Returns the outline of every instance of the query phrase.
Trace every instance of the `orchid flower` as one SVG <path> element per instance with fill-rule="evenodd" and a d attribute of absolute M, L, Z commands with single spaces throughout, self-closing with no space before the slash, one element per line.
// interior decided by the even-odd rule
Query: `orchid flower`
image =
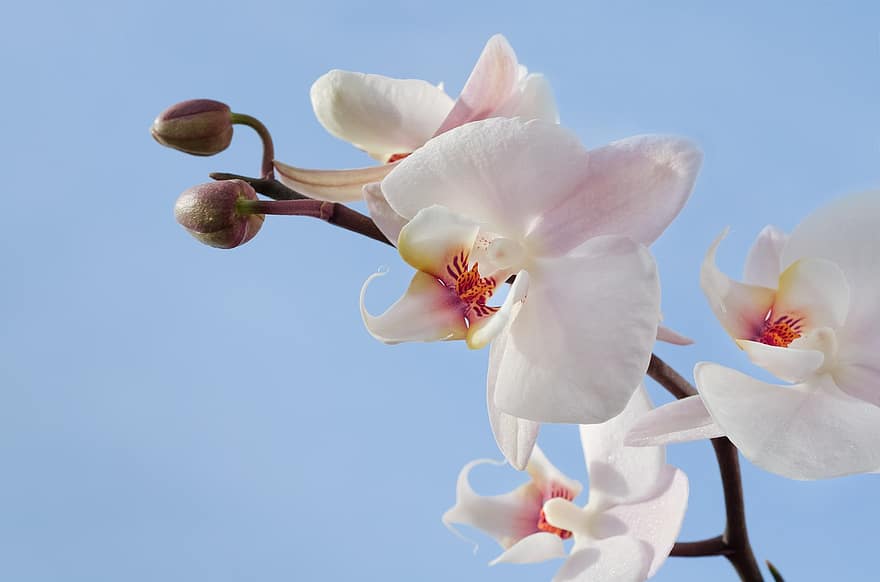
<path fill-rule="evenodd" d="M 652 408 L 644 387 L 639 387 L 622 414 L 606 423 L 580 426 L 580 434 L 590 480 L 588 503 L 583 508 L 573 502 L 581 490 L 580 484 L 568 478 L 551 464 L 537 446 L 526 468 L 532 480 L 508 494 L 480 497 L 469 485 L 469 474 L 474 467 L 491 461 L 474 461 L 465 466 L 458 478 L 456 505 L 442 516 L 447 527 L 456 522 L 480 529 L 495 539 L 505 551 L 490 563 L 532 563 L 558 558 L 567 558 L 554 581 L 642 581 L 654 575 L 669 554 L 680 529 L 687 504 L 688 482 L 683 472 L 665 463 L 663 447 L 623 447 L 623 437 L 637 418 Z M 574 541 L 571 551 L 566 551 L 564 540 Z"/>
<path fill-rule="evenodd" d="M 318 79 L 311 88 L 311 101 L 318 120 L 332 135 L 351 143 L 379 161 L 383 165 L 349 170 L 313 170 L 294 167 L 275 161 L 282 182 L 314 198 L 340 202 L 361 200 L 364 184 L 380 181 L 402 159 L 426 143 L 430 138 L 469 122 L 495 117 L 520 117 L 558 122 L 558 115 L 550 86 L 542 75 L 529 73 L 518 61 L 513 49 L 502 35 L 494 35 L 487 43 L 458 98 L 453 101 L 442 88 L 421 80 L 390 78 L 378 75 L 333 70 Z"/>
<path fill-rule="evenodd" d="M 872 192 L 844 198 L 806 219 L 788 237 L 770 226 L 760 234 L 747 259 L 744 283 L 729 280 L 715 265 L 716 240 L 705 259 L 701 275 L 702 286 L 720 323 L 752 361 L 791 385 L 773 385 L 713 363 L 699 363 L 694 372 L 699 395 L 659 408 L 641 421 L 627 440 L 634 444 L 654 444 L 725 435 L 755 464 L 767 470 L 793 479 L 820 479 L 880 469 L 880 326 L 880 267 L 876 261 L 880 240 L 876 225 L 880 219 L 880 193 Z"/>
<path fill-rule="evenodd" d="M 366 188 L 371 215 L 388 237 L 396 242 L 402 259 L 418 270 L 404 296 L 380 316 L 370 315 L 363 304 L 369 278 L 360 296 L 363 319 L 372 336 L 387 343 L 465 339 L 471 348 L 483 347 L 494 340 L 489 361 L 488 404 L 493 430 L 504 455 L 517 469 L 525 466 L 537 435 L 538 422 L 597 423 L 606 421 L 621 412 L 645 373 L 657 331 L 659 316 L 659 287 L 654 260 L 644 245 L 656 239 L 682 207 L 693 185 L 701 156 L 691 143 L 680 139 L 645 136 L 623 140 L 588 152 L 571 133 L 557 125 L 534 120 L 496 118 L 463 126 L 436 137 L 403 161 L 378 185 Z M 512 274 L 516 277 L 502 305 L 490 305 L 491 297 Z"/>

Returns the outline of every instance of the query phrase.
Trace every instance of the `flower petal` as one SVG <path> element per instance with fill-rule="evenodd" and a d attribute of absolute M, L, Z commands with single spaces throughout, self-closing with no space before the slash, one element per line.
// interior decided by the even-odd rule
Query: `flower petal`
<path fill-rule="evenodd" d="M 470 122 L 485 119 L 496 115 L 496 110 L 502 106 L 516 87 L 519 79 L 519 69 L 516 55 L 507 40 L 499 33 L 489 39 L 454 105 L 448 115 L 436 131 L 435 136 Z"/>
<path fill-rule="evenodd" d="M 588 238 L 605 234 L 625 235 L 647 245 L 658 238 L 679 212 L 689 197 L 701 164 L 702 154 L 692 142 L 678 138 L 655 136 L 641 136 L 621 140 L 589 152 L 579 171 L 579 184 L 541 216 L 529 238 L 535 247 L 548 254 L 557 255 L 574 248 Z"/>
<path fill-rule="evenodd" d="M 543 212 L 568 195 L 578 184 L 585 158 L 585 151 L 574 134 L 558 125 L 520 119 L 495 118 L 459 127 L 437 137 L 400 162 L 396 170 L 387 176 L 381 185 L 387 201 L 397 213 L 410 219 L 421 209 L 438 204 L 475 221 L 489 231 L 520 241 Z"/>
<path fill-rule="evenodd" d="M 824 354 L 820 351 L 812 349 L 798 349 L 791 347 L 777 347 L 758 342 L 746 340 L 737 340 L 737 345 L 744 350 L 753 363 L 767 370 L 782 380 L 794 383 L 803 381 L 817 371 L 822 365 L 825 359 Z"/>
<path fill-rule="evenodd" d="M 844 274 L 836 264 L 825 259 L 805 258 L 794 262 L 781 274 L 773 313 L 786 314 L 798 314 L 805 316 L 807 327 L 814 329 L 821 327 L 837 328 L 843 325 L 849 308 L 849 285 Z"/>
<path fill-rule="evenodd" d="M 431 138 L 453 107 L 453 101 L 442 89 L 423 80 L 390 78 L 379 75 L 333 70 L 318 79 L 311 87 L 312 106 L 319 121 L 329 133 L 354 145 L 384 162 L 392 154 L 412 152 Z"/>
<path fill-rule="evenodd" d="M 624 438 L 637 420 L 653 408 L 643 384 L 635 392 L 623 412 L 604 423 L 580 426 L 580 435 L 590 480 L 590 506 L 595 507 L 612 505 L 625 502 L 635 502 L 655 493 L 662 484 L 660 480 L 665 466 L 665 450 L 661 447 L 633 447 L 624 445 Z"/>
<path fill-rule="evenodd" d="M 529 285 L 529 276 L 527 271 L 520 270 L 509 290 L 504 302 L 495 313 L 485 317 L 470 321 L 466 340 L 468 345 L 472 349 L 480 349 L 496 338 L 513 318 L 516 307 L 525 299 Z"/>
<path fill-rule="evenodd" d="M 575 545 L 571 554 L 553 579 L 553 582 L 642 582 L 647 578 L 652 562 L 651 548 L 645 543 L 626 536 L 620 536 L 596 541 L 586 545 Z"/>
<path fill-rule="evenodd" d="M 507 101 L 495 111 L 497 117 L 521 117 L 525 119 L 540 119 L 552 123 L 559 123 L 559 115 L 552 89 L 546 78 L 540 74 L 528 74 L 518 82 L 518 87 L 512 92 Z"/>
<path fill-rule="evenodd" d="M 745 264 L 743 282 L 748 284 L 772 288 L 777 288 L 779 276 L 782 271 L 781 258 L 782 251 L 788 239 L 788 235 L 773 225 L 767 225 L 759 234 L 749 251 Z"/>
<path fill-rule="evenodd" d="M 556 466 L 552 464 L 540 448 L 541 447 L 535 446 L 526 468 L 526 470 L 533 480 L 546 494 L 549 486 L 556 485 L 564 487 L 571 495 L 572 499 L 578 496 L 582 490 L 582 483 L 570 478 L 559 470 Z"/>
<path fill-rule="evenodd" d="M 648 412 L 635 422 L 625 437 L 624 443 L 631 446 L 653 446 L 713 438 L 724 436 L 723 432 L 713 420 L 699 394 L 669 403 Z"/>
<path fill-rule="evenodd" d="M 498 370 L 501 361 L 509 338 L 509 332 L 503 331 L 492 343 L 490 349 L 487 382 L 487 405 L 490 424 L 495 440 L 508 462 L 517 470 L 524 470 L 533 451 L 540 427 L 539 423 L 510 415 L 500 410 L 495 404 L 495 394 Z"/>
<path fill-rule="evenodd" d="M 685 336 L 668 327 L 662 325 L 658 327 L 657 338 L 658 341 L 663 341 L 675 345 L 685 346 L 686 345 L 690 345 L 694 343 L 692 339 Z"/>
<path fill-rule="evenodd" d="M 565 558 L 567 554 L 562 539 L 554 534 L 541 532 L 525 537 L 506 550 L 489 564 L 492 565 L 503 563 L 536 563 L 558 558 Z"/>
<path fill-rule="evenodd" d="M 360 298 L 361 314 L 369 333 L 378 340 L 390 344 L 411 341 L 431 341 L 463 339 L 467 333 L 462 304 L 443 284 L 434 277 L 422 272 L 416 273 L 404 295 L 379 316 L 373 316 L 366 309 L 364 300 L 367 288 L 373 279 L 385 273 L 379 272 L 369 277 L 362 288 Z"/>
<path fill-rule="evenodd" d="M 829 375 L 816 376 L 810 383 L 788 386 L 780 386 L 764 383 L 739 372 L 716 364 L 700 363 L 695 368 L 695 379 L 706 406 L 719 426 L 751 462 L 768 471 L 793 479 L 822 479 L 876 470 L 880 465 L 880 408 L 845 394 L 833 382 Z"/>
<path fill-rule="evenodd" d="M 757 332 L 763 327 L 765 317 L 774 301 L 776 293 L 773 289 L 741 283 L 730 279 L 717 268 L 715 259 L 718 246 L 727 233 L 726 229 L 713 243 L 706 255 L 702 265 L 700 276 L 701 287 L 709 302 L 711 308 L 726 331 L 735 339 L 756 337 Z"/>
<path fill-rule="evenodd" d="M 361 200 L 363 187 L 367 184 L 380 181 L 395 167 L 396 163 L 354 169 L 338 170 L 320 170 L 300 168 L 288 165 L 276 160 L 274 164 L 281 182 L 287 186 L 303 194 L 315 199 L 334 202 L 348 202 Z"/>
<path fill-rule="evenodd" d="M 498 369 L 495 403 L 503 411 L 518 417 L 544 422 L 594 423 L 606 421 L 623 410 L 645 373 L 655 339 L 659 317 L 659 287 L 653 259 L 644 247 L 627 238 L 607 236 L 590 240 L 571 256 L 537 261 L 530 268 L 531 278 L 528 297 L 511 325 L 509 341 Z"/>
<path fill-rule="evenodd" d="M 541 506 L 541 494 L 530 482 L 506 494 L 491 496 L 482 496 L 475 493 L 469 484 L 469 475 L 472 469 L 480 465 L 489 464 L 500 465 L 504 463 L 481 458 L 471 462 L 464 466 L 459 475 L 456 488 L 456 504 L 442 516 L 442 521 L 452 532 L 457 531 L 450 525 L 454 523 L 467 525 L 479 529 L 495 539 L 504 548 L 508 548 L 525 537 L 538 532 L 537 524 Z"/>
<path fill-rule="evenodd" d="M 374 183 L 368 184 L 363 187 L 363 194 L 370 216 L 380 230 L 391 243 L 396 245 L 398 240 L 401 229 L 406 225 L 408 221 L 395 212 L 388 204 L 381 189 L 381 185 L 378 181 Z"/>
<path fill-rule="evenodd" d="M 653 556 L 647 578 L 654 575 L 669 555 L 679 533 L 686 512 L 689 490 L 687 477 L 682 471 L 668 465 L 664 467 L 663 486 L 657 495 L 639 503 L 619 505 L 604 512 L 597 526 L 597 535 L 604 537 L 623 535 L 640 540 L 651 547 Z"/>
<path fill-rule="evenodd" d="M 401 229 L 397 244 L 399 253 L 404 260 L 413 267 L 450 283 L 454 283 L 447 269 L 456 256 L 462 256 L 466 259 L 472 248 L 479 232 L 479 226 L 470 220 L 443 207 L 435 205 L 420 211 Z"/>

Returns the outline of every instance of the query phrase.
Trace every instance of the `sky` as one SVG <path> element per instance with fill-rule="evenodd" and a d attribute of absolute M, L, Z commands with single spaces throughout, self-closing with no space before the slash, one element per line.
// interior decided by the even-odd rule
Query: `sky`
<path fill-rule="evenodd" d="M 262 119 L 274 134 L 277 158 L 298 166 L 332 168 L 365 165 L 367 156 L 326 133 L 312 114 L 307 90 L 316 78 L 333 68 L 439 81 L 455 96 L 489 36 L 503 32 L 529 69 L 546 74 L 554 89 L 563 122 L 590 147 L 639 133 L 672 133 L 697 140 L 706 157 L 689 205 L 652 249 L 661 271 L 665 322 L 697 340 L 692 347 L 657 346 L 658 353 L 685 374 L 704 359 L 754 372 L 714 319 L 697 285 L 699 264 L 708 245 L 725 226 L 733 228 L 718 257 L 723 270 L 737 276 L 752 238 L 769 222 L 789 230 L 812 211 L 844 194 L 880 187 L 880 8 L 876 2 L 716 3 L 693 1 L 552 2 L 271 2 L 14 2 L 3 11 L 0 148 L 6 196 L 28 198 L 0 230 L 0 464 L 0 579 L 34 582 L 309 580 L 549 581 L 559 564 L 486 566 L 499 548 L 472 529 L 479 551 L 446 531 L 439 517 L 453 503 L 457 471 L 472 458 L 499 458 L 484 411 L 487 350 L 472 352 L 459 343 L 384 346 L 366 334 L 356 302 L 364 279 L 384 265 L 391 273 L 371 287 L 370 308 L 376 312 L 398 296 L 411 273 L 393 249 L 305 217 L 270 217 L 255 240 L 230 252 L 201 246 L 175 223 L 172 210 L 177 194 L 217 171 L 257 174 L 260 142 L 248 128 L 237 129 L 232 147 L 214 158 L 193 158 L 157 145 L 147 131 L 155 115 L 176 101 L 205 96 Z M 794 482 L 767 473 L 742 461 L 749 530 L 759 560 L 771 559 L 789 580 L 871 579 L 876 566 L 877 476 L 859 476 L 819 482 Z M 688 473 L 692 491 L 681 539 L 712 537 L 724 528 L 720 483 L 708 443 L 669 447 L 668 460 Z M 540 443 L 552 460 L 572 477 L 587 481 L 575 426 L 545 426 Z M 723 558 L 669 558 L 657 581 L 737 580 Z M 473 475 L 477 491 L 501 493 L 524 479 L 509 467 L 487 467 Z M 670 400 L 652 384 L 655 403 Z"/>

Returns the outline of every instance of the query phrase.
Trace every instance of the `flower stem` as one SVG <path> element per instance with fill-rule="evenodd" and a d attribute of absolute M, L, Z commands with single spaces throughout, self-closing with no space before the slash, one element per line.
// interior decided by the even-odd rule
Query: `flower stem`
<path fill-rule="evenodd" d="M 263 147 L 263 152 L 261 168 L 261 176 L 266 179 L 274 179 L 274 147 L 272 138 L 270 133 L 264 124 L 254 117 L 246 114 L 232 112 L 231 116 L 233 124 L 239 124 L 248 126 L 254 129 L 260 137 Z"/>
<path fill-rule="evenodd" d="M 720 555 L 725 556 L 737 572 L 743 582 L 763 582 L 763 578 L 749 541 L 746 522 L 744 498 L 737 448 L 725 437 L 711 439 L 721 476 L 726 512 L 726 525 L 724 533 L 720 536 L 701 541 L 676 543 L 670 555 L 690 557 Z M 697 394 L 696 389 L 678 373 L 657 356 L 652 354 L 647 374 L 679 400 Z"/>

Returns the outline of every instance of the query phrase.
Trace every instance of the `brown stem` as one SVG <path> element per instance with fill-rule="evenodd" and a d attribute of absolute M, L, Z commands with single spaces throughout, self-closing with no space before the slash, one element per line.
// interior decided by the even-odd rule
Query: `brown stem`
<path fill-rule="evenodd" d="M 261 167 L 261 177 L 268 179 L 274 179 L 274 147 L 272 138 L 270 133 L 264 124 L 254 117 L 246 114 L 236 113 L 231 114 L 233 124 L 247 125 L 255 130 L 260 138 L 263 146 L 263 153 Z"/>
<path fill-rule="evenodd" d="M 731 563 L 743 582 L 762 582 L 763 578 L 749 541 L 746 521 L 744 500 L 737 448 L 725 437 L 711 439 L 721 476 L 726 512 L 726 525 L 724 533 L 720 536 L 697 542 L 675 544 L 670 555 L 678 556 L 693 556 L 724 555 Z M 679 400 L 697 394 L 696 389 L 686 380 L 658 357 L 652 354 L 647 374 Z"/>

